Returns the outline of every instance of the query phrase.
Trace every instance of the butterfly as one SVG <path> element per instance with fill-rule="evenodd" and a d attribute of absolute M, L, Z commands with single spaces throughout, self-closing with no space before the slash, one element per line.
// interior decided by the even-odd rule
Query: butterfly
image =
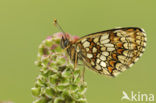
<path fill-rule="evenodd" d="M 140 28 L 136 27 L 126 27 L 122 28 L 117 28 L 98 32 L 89 34 L 78 39 L 77 41 L 73 42 L 68 39 L 66 35 L 62 36 L 61 43 L 61 47 L 66 50 L 71 60 L 74 64 L 75 69 L 78 63 L 78 60 L 81 60 L 84 64 L 86 66 L 90 69 L 100 74 L 101 74 L 109 76 L 114 77 L 123 72 L 132 66 L 142 55 L 145 50 L 147 38 L 144 30 Z"/>

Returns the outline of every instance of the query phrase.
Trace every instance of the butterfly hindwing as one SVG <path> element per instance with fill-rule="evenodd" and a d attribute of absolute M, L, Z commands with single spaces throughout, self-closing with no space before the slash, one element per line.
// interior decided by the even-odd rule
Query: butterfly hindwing
<path fill-rule="evenodd" d="M 115 76 L 121 72 L 125 71 L 127 69 L 133 65 L 139 58 L 142 54 L 146 45 L 146 37 L 144 32 L 142 29 L 135 27 L 126 27 L 128 28 L 123 28 L 113 29 L 95 33 L 90 34 L 79 39 L 76 43 L 77 47 L 80 50 L 76 53 L 78 53 L 78 58 L 82 60 L 89 68 L 101 74 L 112 76 Z"/>

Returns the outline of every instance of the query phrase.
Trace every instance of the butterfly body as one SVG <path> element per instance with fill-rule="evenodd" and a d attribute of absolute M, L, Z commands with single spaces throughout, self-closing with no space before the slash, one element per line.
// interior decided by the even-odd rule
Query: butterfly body
<path fill-rule="evenodd" d="M 61 44 L 63 48 L 67 48 L 67 52 L 74 64 L 76 68 L 76 66 L 79 60 L 83 61 L 84 65 L 85 65 L 90 69 L 101 74 L 107 75 L 110 76 L 115 76 L 124 71 L 133 65 L 139 58 L 142 54 L 145 48 L 146 44 L 146 37 L 145 33 L 141 28 L 135 27 L 124 27 L 126 28 L 122 28 L 112 29 L 108 30 L 94 33 L 82 37 L 76 41 L 71 41 L 67 38 L 63 37 L 61 41 Z"/>

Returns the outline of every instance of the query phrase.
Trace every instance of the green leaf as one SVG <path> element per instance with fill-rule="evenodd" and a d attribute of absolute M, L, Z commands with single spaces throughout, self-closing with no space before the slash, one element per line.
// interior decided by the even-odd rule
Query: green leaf
<path fill-rule="evenodd" d="M 33 97 L 34 96 L 39 96 L 41 91 L 41 88 L 37 88 L 35 87 L 31 89 Z"/>
<path fill-rule="evenodd" d="M 61 84 L 57 85 L 56 89 L 57 87 L 57 90 L 61 91 L 65 91 L 63 90 L 68 89 L 69 85 L 68 83 L 66 84 Z"/>
<path fill-rule="evenodd" d="M 79 85 L 73 84 L 70 85 L 71 90 L 75 91 L 79 89 L 78 86 Z"/>
<path fill-rule="evenodd" d="M 50 97 L 54 97 L 56 94 L 56 92 L 54 88 L 47 87 L 45 91 L 46 95 Z"/>
<path fill-rule="evenodd" d="M 86 92 L 87 88 L 86 86 L 82 85 L 81 84 L 79 91 L 82 95 L 83 94 Z"/>
<path fill-rule="evenodd" d="M 54 75 L 49 76 L 50 83 L 54 85 L 55 84 L 57 83 L 58 79 L 58 78 L 57 74 L 52 74 Z"/>
<path fill-rule="evenodd" d="M 46 40 L 45 43 L 46 46 L 51 47 L 53 43 L 51 40 Z"/>
<path fill-rule="evenodd" d="M 49 101 L 44 97 L 42 97 L 33 102 L 34 103 L 47 103 Z"/>
<path fill-rule="evenodd" d="M 63 98 L 59 97 L 58 97 L 54 99 L 54 103 L 66 103 Z"/>
<path fill-rule="evenodd" d="M 62 76 L 65 77 L 69 77 L 73 74 L 70 73 L 72 72 L 66 69 L 62 72 Z"/>

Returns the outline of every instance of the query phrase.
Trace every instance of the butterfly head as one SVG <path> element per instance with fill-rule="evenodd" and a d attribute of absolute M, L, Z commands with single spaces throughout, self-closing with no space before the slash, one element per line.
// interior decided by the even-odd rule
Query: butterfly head
<path fill-rule="evenodd" d="M 61 46 L 63 49 L 67 47 L 70 43 L 69 38 L 68 39 L 66 35 L 62 35 L 61 42 Z"/>
<path fill-rule="evenodd" d="M 64 50 L 64 48 L 68 48 L 70 44 L 74 43 L 80 38 L 77 36 L 72 36 L 67 33 L 66 34 L 60 25 L 59 25 L 56 19 L 54 19 L 54 25 L 61 31 L 63 32 L 59 34 L 61 34 L 61 46 Z"/>

